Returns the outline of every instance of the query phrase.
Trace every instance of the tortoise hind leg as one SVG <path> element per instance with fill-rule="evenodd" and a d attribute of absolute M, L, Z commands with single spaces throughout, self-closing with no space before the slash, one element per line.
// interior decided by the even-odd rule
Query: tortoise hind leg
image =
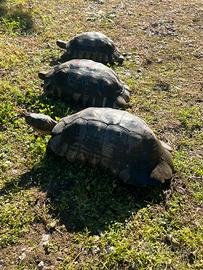
<path fill-rule="evenodd" d="M 151 173 L 150 176 L 150 178 L 157 180 L 162 183 L 166 182 L 165 181 L 165 180 L 169 180 L 172 176 L 173 174 L 173 170 L 171 166 L 164 160 L 161 160 Z"/>
<path fill-rule="evenodd" d="M 117 108 L 121 106 L 121 107 L 126 105 L 127 104 L 125 100 L 122 96 L 118 96 L 117 98 L 116 96 L 116 99 L 113 105 L 114 108 Z"/>

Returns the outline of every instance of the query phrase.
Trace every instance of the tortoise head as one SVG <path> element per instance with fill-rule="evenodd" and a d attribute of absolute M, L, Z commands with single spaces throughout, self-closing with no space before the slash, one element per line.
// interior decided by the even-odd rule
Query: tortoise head
<path fill-rule="evenodd" d="M 66 49 L 67 47 L 67 42 L 66 42 L 62 40 L 57 40 L 56 42 L 57 46 L 58 46 L 63 49 Z"/>
<path fill-rule="evenodd" d="M 47 73 L 43 71 L 38 73 L 38 77 L 42 80 L 46 80 L 47 74 Z"/>
<path fill-rule="evenodd" d="M 46 95 L 51 97 L 54 96 L 56 86 L 55 81 L 53 78 L 53 73 L 52 71 L 47 73 L 43 71 L 41 72 L 39 72 L 38 75 L 39 78 L 44 81 L 41 85 L 43 88 Z"/>
<path fill-rule="evenodd" d="M 58 122 L 54 120 L 49 116 L 43 114 L 33 113 L 25 113 L 24 115 L 26 123 L 31 126 L 36 130 L 42 131 L 43 132 L 49 134 L 53 131 L 52 130 L 57 123 Z"/>

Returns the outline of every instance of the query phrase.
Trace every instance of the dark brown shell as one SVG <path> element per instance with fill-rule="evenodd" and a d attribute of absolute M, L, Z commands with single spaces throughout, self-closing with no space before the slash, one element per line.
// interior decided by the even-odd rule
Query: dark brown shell
<path fill-rule="evenodd" d="M 88 108 L 75 114 L 61 119 L 59 123 L 54 128 L 52 132 L 53 136 L 49 143 L 49 148 L 58 155 L 65 157 L 69 161 L 87 162 L 93 166 L 101 166 L 109 170 L 120 178 L 123 182 L 134 185 L 138 185 L 155 184 L 160 183 L 156 180 L 163 182 L 172 176 L 172 162 L 170 154 L 163 147 L 152 131 L 143 120 L 127 112 L 108 108 Z"/>
<path fill-rule="evenodd" d="M 67 53 L 62 57 L 65 61 L 73 59 L 89 59 L 106 64 L 108 63 L 112 63 L 116 62 L 121 63 L 124 61 L 124 58 L 119 51 L 112 40 L 105 35 L 99 32 L 85 32 L 76 36 L 68 42 L 66 43 L 62 41 L 57 41 L 58 46 L 67 50 Z"/>
<path fill-rule="evenodd" d="M 95 62 L 91 60 L 82 59 L 82 60 L 75 59 L 62 64 L 57 66 L 51 71 L 46 74 L 39 73 L 39 77 L 44 80 L 44 89 L 46 94 L 55 98 L 59 98 L 70 103 L 73 102 L 81 104 L 85 107 L 91 106 L 104 107 L 109 107 L 120 106 L 124 105 L 129 102 L 130 97 L 129 88 L 121 81 L 113 70 L 106 66 L 100 63 Z"/>

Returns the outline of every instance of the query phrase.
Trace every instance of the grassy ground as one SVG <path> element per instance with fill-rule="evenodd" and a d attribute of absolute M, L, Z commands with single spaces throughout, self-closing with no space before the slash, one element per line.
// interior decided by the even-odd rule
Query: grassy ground
<path fill-rule="evenodd" d="M 41 0 L 0 0 L 0 146 L 0 269 L 18 269 L 165 269 L 170 270 L 203 269 L 203 213 L 202 209 L 203 191 L 202 187 L 203 173 L 203 93 L 203 84 L 201 71 L 202 57 L 201 39 L 203 20 L 201 0 L 156 1 L 76 0 L 71 1 Z M 46 113 L 54 117 L 61 117 L 72 112 L 65 104 L 53 101 L 42 96 L 42 89 L 37 74 L 39 70 L 47 70 L 62 53 L 55 45 L 56 39 L 69 39 L 77 33 L 89 30 L 99 30 L 111 37 L 122 51 L 128 53 L 128 58 L 122 67 L 113 67 L 132 90 L 133 96 L 128 110 L 142 117 L 153 129 L 158 137 L 172 146 L 176 172 L 170 186 L 163 189 L 133 189 L 120 185 L 116 179 L 104 172 L 75 164 L 71 165 L 62 160 L 46 155 L 46 145 L 49 137 L 42 138 L 34 136 L 32 129 L 28 127 L 20 116 L 23 110 Z"/>

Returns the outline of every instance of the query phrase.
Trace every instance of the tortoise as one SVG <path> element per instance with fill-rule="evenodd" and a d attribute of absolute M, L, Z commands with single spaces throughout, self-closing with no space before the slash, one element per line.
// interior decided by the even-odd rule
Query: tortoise
<path fill-rule="evenodd" d="M 85 32 L 75 36 L 74 38 L 67 42 L 60 40 L 59 40 L 55 43 L 61 48 L 66 50 L 65 54 L 62 57 L 62 61 L 64 60 L 79 59 L 89 59 L 106 64 L 108 63 L 111 64 L 118 62 L 119 64 L 123 64 L 124 58 L 119 51 L 112 40 L 102 33 L 100 32 Z"/>
<path fill-rule="evenodd" d="M 123 183 L 136 186 L 157 185 L 163 183 L 172 177 L 173 171 L 173 164 L 171 155 L 168 145 L 158 140 L 153 132 L 142 119 L 126 111 L 109 108 L 102 108 L 90 107 L 72 115 L 62 118 L 58 123 L 48 116 L 39 114 L 26 114 L 25 119 L 27 123 L 36 129 L 42 129 L 53 135 L 48 144 L 47 149 L 57 155 L 65 158 L 70 162 L 88 163 L 94 167 L 101 167 L 106 169 L 114 175 L 118 177 Z"/>
<path fill-rule="evenodd" d="M 62 64 L 55 66 L 49 73 L 43 72 L 39 72 L 39 78 L 44 80 L 44 90 L 47 95 L 51 97 L 63 99 L 65 101 L 70 103 L 72 102 L 81 104 L 84 107 L 92 106 L 99 107 L 117 107 L 125 105 L 129 102 L 130 98 L 130 94 L 128 86 L 123 83 L 112 69 L 100 63 L 85 59 L 75 59 L 66 62 Z"/>

